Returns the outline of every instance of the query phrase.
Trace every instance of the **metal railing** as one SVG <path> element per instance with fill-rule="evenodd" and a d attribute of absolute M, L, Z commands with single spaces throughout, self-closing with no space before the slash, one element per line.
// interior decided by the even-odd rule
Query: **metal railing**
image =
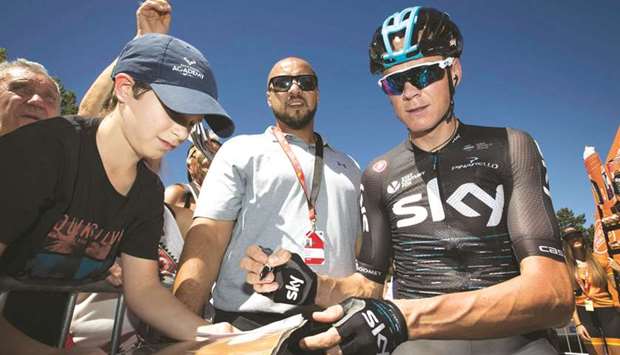
<path fill-rule="evenodd" d="M 0 292 L 23 291 L 38 291 L 43 292 L 48 291 L 61 292 L 65 292 L 69 294 L 69 298 L 64 313 L 60 336 L 56 347 L 63 348 L 66 342 L 68 336 L 74 308 L 76 303 L 78 293 L 83 292 L 98 292 L 115 293 L 119 295 L 116 305 L 114 323 L 111 339 L 111 354 L 116 354 L 119 348 L 123 320 L 126 307 L 124 301 L 122 288 L 113 286 L 104 280 L 87 284 L 73 285 L 66 285 L 58 284 L 54 281 L 22 281 L 6 275 L 0 275 Z"/>
<path fill-rule="evenodd" d="M 571 320 L 571 323 L 561 328 L 556 328 L 555 330 L 557 334 L 560 339 L 560 347 L 563 352 L 561 354 L 570 355 L 588 355 L 587 351 L 576 331 L 576 328 Z"/>

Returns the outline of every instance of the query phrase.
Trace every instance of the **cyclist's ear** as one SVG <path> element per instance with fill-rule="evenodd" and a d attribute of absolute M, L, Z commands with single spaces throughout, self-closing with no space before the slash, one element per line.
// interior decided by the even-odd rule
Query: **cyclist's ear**
<path fill-rule="evenodd" d="M 462 67 L 459 58 L 455 58 L 455 60 L 451 68 L 451 72 L 453 81 L 453 84 L 456 88 L 461 81 L 463 77 Z"/>

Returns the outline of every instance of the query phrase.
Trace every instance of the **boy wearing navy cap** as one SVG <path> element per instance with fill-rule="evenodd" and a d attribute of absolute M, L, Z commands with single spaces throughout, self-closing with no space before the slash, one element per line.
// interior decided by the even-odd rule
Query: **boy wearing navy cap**
<path fill-rule="evenodd" d="M 143 159 L 159 159 L 186 139 L 192 126 L 204 118 L 217 134 L 224 137 L 232 135 L 234 123 L 217 101 L 216 81 L 207 61 L 199 51 L 187 43 L 171 36 L 159 34 L 148 34 L 130 41 L 121 52 L 113 72 L 116 107 L 102 120 L 74 116 L 54 118 L 24 127 L 0 138 L 0 166 L 4 167 L 0 179 L 0 213 L 3 229 L 0 235 L 0 271 L 23 280 L 53 280 L 58 283 L 76 284 L 105 278 L 108 269 L 120 254 L 123 268 L 123 284 L 128 306 L 141 318 L 170 337 L 181 340 L 194 339 L 196 327 L 206 324 L 204 320 L 186 309 L 171 293 L 160 285 L 158 277 L 157 245 L 162 229 L 163 187 L 157 175 L 147 168 Z M 37 319 L 36 311 L 23 318 L 24 307 L 30 307 L 27 302 L 36 300 L 36 294 L 9 294 L 5 308 L 5 318 L 0 318 L 0 337 L 10 353 L 47 352 L 52 349 L 23 335 L 22 331 L 46 343 L 50 343 L 37 327 L 41 323 L 50 324 L 49 319 Z M 56 301 L 46 295 L 45 306 L 62 301 L 65 295 L 59 295 Z"/>

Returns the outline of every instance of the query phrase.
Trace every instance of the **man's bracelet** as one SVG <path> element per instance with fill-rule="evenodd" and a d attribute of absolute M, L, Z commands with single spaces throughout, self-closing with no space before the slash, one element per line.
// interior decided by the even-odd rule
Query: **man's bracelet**
<path fill-rule="evenodd" d="M 582 323 L 579 323 L 575 325 L 575 329 L 576 328 L 583 325 Z"/>

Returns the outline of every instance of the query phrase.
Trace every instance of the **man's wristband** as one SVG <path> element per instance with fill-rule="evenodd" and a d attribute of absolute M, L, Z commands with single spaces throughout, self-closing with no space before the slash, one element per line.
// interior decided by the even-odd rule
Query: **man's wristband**
<path fill-rule="evenodd" d="M 579 323 L 575 325 L 575 329 L 576 328 L 583 325 L 582 323 Z"/>

